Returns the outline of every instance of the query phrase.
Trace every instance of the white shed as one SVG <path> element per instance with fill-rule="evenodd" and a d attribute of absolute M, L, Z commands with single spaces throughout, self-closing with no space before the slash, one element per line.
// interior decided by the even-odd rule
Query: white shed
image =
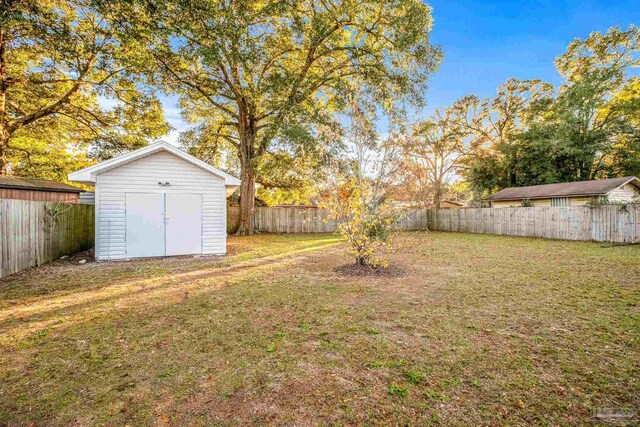
<path fill-rule="evenodd" d="M 131 258 L 195 254 L 222 255 L 226 253 L 226 197 L 240 185 L 239 180 L 184 152 L 165 142 L 159 142 L 69 174 L 69 180 L 95 186 L 95 252 L 97 260 L 110 260 Z"/>

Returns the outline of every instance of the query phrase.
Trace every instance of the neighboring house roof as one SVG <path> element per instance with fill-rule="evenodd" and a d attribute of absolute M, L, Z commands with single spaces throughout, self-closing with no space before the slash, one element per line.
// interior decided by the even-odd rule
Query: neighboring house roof
<path fill-rule="evenodd" d="M 168 152 L 204 170 L 224 179 L 226 187 L 238 187 L 241 182 L 236 178 L 196 158 L 164 141 L 160 141 L 111 159 L 83 169 L 73 172 L 69 174 L 69 180 L 89 184 L 95 183 L 97 175 L 107 171 L 147 156 L 163 151 Z"/>
<path fill-rule="evenodd" d="M 293 204 L 279 204 L 274 206 L 274 207 L 285 208 L 300 208 L 313 209 L 317 209 L 320 207 L 317 205 L 309 205 L 295 204 L 291 203 Z"/>
<path fill-rule="evenodd" d="M 464 203 L 459 202 L 447 199 L 444 199 L 439 202 L 441 203 L 447 203 L 458 206 L 463 207 L 465 206 Z"/>
<path fill-rule="evenodd" d="M 509 200 L 536 199 L 556 197 L 598 196 L 605 195 L 619 187 L 629 183 L 640 189 L 640 180 L 634 176 L 627 176 L 629 177 L 574 182 L 560 183 L 532 186 L 506 188 L 492 195 L 485 199 L 490 201 Z"/>
<path fill-rule="evenodd" d="M 273 207 L 288 207 L 311 208 L 319 208 L 318 202 L 318 198 L 314 197 L 311 197 L 308 202 L 301 202 L 300 200 L 294 199 L 289 203 L 285 203 L 279 204 Z"/>
<path fill-rule="evenodd" d="M 79 193 L 83 191 L 82 189 L 63 183 L 49 180 L 36 179 L 11 176 L 0 176 L 0 188 L 38 191 L 53 192 L 65 192 L 67 193 L 72 192 Z"/>

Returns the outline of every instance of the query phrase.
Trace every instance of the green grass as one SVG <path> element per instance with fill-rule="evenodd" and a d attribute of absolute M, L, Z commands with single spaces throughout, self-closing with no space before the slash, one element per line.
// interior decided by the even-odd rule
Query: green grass
<path fill-rule="evenodd" d="M 408 394 L 408 387 L 395 384 L 390 384 L 389 387 L 389 393 L 398 397 L 403 398 L 407 396 Z"/>
<path fill-rule="evenodd" d="M 351 261 L 334 235 L 258 236 L 230 239 L 227 258 L 187 258 L 76 265 L 56 263 L 0 280 L 0 424 L 17 425 L 346 425 L 582 425 L 592 423 L 595 410 L 615 408 L 634 411 L 640 406 L 640 246 L 604 248 L 597 244 L 450 233 L 405 233 L 400 236 L 402 246 L 389 260 L 406 271 L 403 277 L 343 277 L 334 268 Z"/>
<path fill-rule="evenodd" d="M 423 374 L 420 372 L 414 371 L 410 371 L 406 373 L 405 374 L 406 380 L 410 383 L 416 385 L 421 384 L 425 382 L 425 378 Z"/>

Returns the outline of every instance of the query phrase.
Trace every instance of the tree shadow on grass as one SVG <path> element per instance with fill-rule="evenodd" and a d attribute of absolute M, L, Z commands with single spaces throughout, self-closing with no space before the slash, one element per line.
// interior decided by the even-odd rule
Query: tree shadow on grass
<path fill-rule="evenodd" d="M 336 243 L 310 245 L 271 256 L 267 256 L 225 267 L 218 265 L 208 268 L 180 270 L 171 274 L 159 274 L 148 278 L 130 279 L 88 290 L 67 294 L 50 296 L 18 302 L 0 310 L 0 341 L 9 345 L 26 336 L 36 334 L 43 329 L 67 327 L 75 323 L 97 318 L 111 311 L 123 309 L 132 306 L 147 306 L 152 307 L 165 301 L 171 301 L 189 294 L 194 295 L 244 280 L 254 275 L 267 273 L 278 269 L 282 269 L 299 255 L 325 248 Z"/>

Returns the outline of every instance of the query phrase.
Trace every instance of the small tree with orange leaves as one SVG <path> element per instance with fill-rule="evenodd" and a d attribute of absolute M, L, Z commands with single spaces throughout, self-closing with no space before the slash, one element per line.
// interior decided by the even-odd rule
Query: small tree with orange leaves
<path fill-rule="evenodd" d="M 349 245 L 349 253 L 354 256 L 358 266 L 385 267 L 387 263 L 380 255 L 390 244 L 390 237 L 398 218 L 398 212 L 385 203 L 379 203 L 373 200 L 370 186 L 359 185 L 358 180 L 351 177 L 342 183 L 326 206 L 330 213 L 329 219 L 337 220 L 339 233 L 343 236 Z"/>
<path fill-rule="evenodd" d="M 391 136 L 381 142 L 374 126 L 375 106 L 360 98 L 351 104 L 351 128 L 347 143 L 351 150 L 348 161 L 334 164 L 332 168 L 332 190 L 324 205 L 330 212 L 329 219 L 334 220 L 338 223 L 338 231 L 345 239 L 349 245 L 349 253 L 354 256 L 357 266 L 386 267 L 386 262 L 381 255 L 390 245 L 390 237 L 399 217 L 399 212 L 387 203 L 389 192 L 398 175 L 400 148 L 395 136 Z"/>

